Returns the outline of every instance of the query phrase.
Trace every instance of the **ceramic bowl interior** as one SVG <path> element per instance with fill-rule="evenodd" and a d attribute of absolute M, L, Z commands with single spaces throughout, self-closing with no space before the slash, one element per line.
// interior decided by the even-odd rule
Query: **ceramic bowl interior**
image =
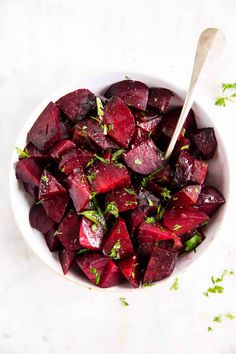
<path fill-rule="evenodd" d="M 20 183 L 16 180 L 15 175 L 14 166 L 17 160 L 17 156 L 14 149 L 12 156 L 10 168 L 10 193 L 12 206 L 15 218 L 23 237 L 35 253 L 52 269 L 67 279 L 87 288 L 98 288 L 94 286 L 81 274 L 72 269 L 65 277 L 62 272 L 57 253 L 51 253 L 48 249 L 44 239 L 40 232 L 31 228 L 28 219 L 29 209 L 33 201 L 27 194 Z M 16 140 L 15 145 L 21 148 L 25 146 L 27 133 L 32 125 L 49 101 L 55 101 L 60 97 L 69 92 L 79 88 L 87 88 L 96 94 L 102 94 L 109 85 L 117 81 L 123 80 L 127 76 L 135 80 L 139 80 L 144 82 L 149 86 L 160 86 L 169 88 L 175 92 L 175 97 L 171 105 L 174 106 L 182 103 L 186 92 L 170 83 L 148 75 L 132 73 L 120 73 L 109 73 L 78 78 L 77 80 L 61 88 L 48 97 L 32 113 L 26 120 L 24 125 Z M 223 143 L 217 129 L 202 107 L 195 103 L 193 107 L 197 120 L 198 127 L 203 127 L 214 126 L 218 143 L 218 147 L 214 159 L 209 162 L 209 173 L 208 182 L 220 189 L 227 200 L 229 184 L 229 176 L 228 161 Z M 207 236 L 206 240 L 199 246 L 196 253 L 181 256 L 171 277 L 175 277 L 184 270 L 191 266 L 192 262 L 200 261 L 201 256 L 209 247 L 213 240 L 223 234 L 224 229 L 220 227 L 225 211 L 224 206 L 216 215 L 206 230 Z M 102 289 L 102 291 L 117 291 L 132 290 L 127 284 L 109 289 Z M 160 284 L 164 283 L 165 279 Z"/>

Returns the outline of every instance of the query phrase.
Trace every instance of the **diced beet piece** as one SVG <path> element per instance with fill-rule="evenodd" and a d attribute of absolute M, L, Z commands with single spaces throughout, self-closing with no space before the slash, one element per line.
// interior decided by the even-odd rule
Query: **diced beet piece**
<path fill-rule="evenodd" d="M 47 245 L 50 251 L 53 252 L 59 251 L 62 250 L 62 245 L 58 238 L 59 237 L 54 236 L 55 230 L 54 228 L 53 228 L 48 231 L 49 232 L 44 233 L 44 237 Z"/>
<path fill-rule="evenodd" d="M 47 216 L 45 211 L 42 205 L 40 204 L 34 204 L 31 208 L 29 212 L 29 220 L 31 227 L 32 227 L 43 233 L 45 233 L 52 229 L 54 225 L 55 224 L 53 220 L 52 220 Z"/>
<path fill-rule="evenodd" d="M 162 116 L 158 113 L 154 112 L 140 111 L 133 111 L 134 118 L 136 122 L 137 126 L 144 130 L 145 132 L 154 134 L 156 131 L 159 123 L 160 123 Z"/>
<path fill-rule="evenodd" d="M 156 132 L 158 125 L 160 121 L 159 117 L 154 119 L 146 122 L 138 122 L 137 125 L 139 127 L 145 131 L 145 132 L 154 134 Z"/>
<path fill-rule="evenodd" d="M 187 207 L 196 204 L 200 193 L 201 191 L 201 185 L 190 185 L 183 188 L 175 194 L 174 194 L 172 198 L 171 203 L 173 206 L 178 207 L 182 206 L 183 207 Z"/>
<path fill-rule="evenodd" d="M 45 169 L 41 177 L 39 187 L 39 199 L 51 199 L 59 195 L 64 194 L 66 193 L 66 189 L 61 185 L 51 173 L 46 170 Z"/>
<path fill-rule="evenodd" d="M 50 159 L 50 155 L 47 152 L 39 150 L 30 142 L 26 147 L 25 149 L 30 156 L 36 160 L 46 160 Z"/>
<path fill-rule="evenodd" d="M 157 137 L 158 147 L 164 151 L 166 150 L 171 139 L 177 124 L 182 108 L 183 107 L 175 107 L 166 113 L 166 114 L 162 119 L 158 128 L 158 132 Z M 196 122 L 194 113 L 191 109 L 187 117 L 182 130 L 180 134 L 180 138 L 182 136 L 189 137 L 192 132 L 196 129 Z"/>
<path fill-rule="evenodd" d="M 163 249 L 159 247 L 155 246 L 145 271 L 143 278 L 143 284 L 148 284 L 157 281 L 161 280 L 169 276 L 173 271 L 176 263 L 177 258 L 177 254 L 178 253 Z"/>
<path fill-rule="evenodd" d="M 41 174 L 42 176 L 43 169 L 39 163 L 33 158 L 29 157 L 30 158 L 26 158 L 19 160 L 16 164 L 16 178 L 23 182 L 28 183 L 34 186 L 38 187 L 40 182 Z"/>
<path fill-rule="evenodd" d="M 117 163 L 104 163 L 99 161 L 92 166 L 89 170 L 89 175 L 93 189 L 97 194 L 101 193 L 105 193 L 114 189 L 124 187 L 128 187 L 130 184 L 130 177 L 128 172 L 124 165 Z"/>
<path fill-rule="evenodd" d="M 37 200 L 38 198 L 38 187 L 32 185 L 28 183 L 23 183 L 24 188 L 27 193 L 31 195 L 31 196 Z"/>
<path fill-rule="evenodd" d="M 104 245 L 103 250 L 104 253 L 114 259 L 119 259 L 124 258 L 132 253 L 133 253 L 133 248 L 128 231 L 126 225 L 125 220 L 121 218 L 119 218 L 117 222 L 113 228 L 112 229 Z"/>
<path fill-rule="evenodd" d="M 209 220 L 209 218 L 206 214 L 195 208 L 191 207 L 187 208 L 182 208 L 169 210 L 165 212 L 164 217 L 164 225 L 170 229 L 172 231 L 178 236 L 182 235 L 182 234 L 190 232 L 194 229 L 199 227 L 203 224 Z"/>
<path fill-rule="evenodd" d="M 93 93 L 86 89 L 80 89 L 75 91 L 74 91 L 67 94 L 59 99 L 56 103 L 59 107 L 71 121 L 75 123 L 76 122 L 83 119 L 95 105 L 96 103 L 95 97 Z"/>
<path fill-rule="evenodd" d="M 67 153 L 62 156 L 59 166 L 60 171 L 62 171 L 65 175 L 69 175 L 71 173 L 76 169 L 81 167 L 85 167 L 89 161 L 91 161 L 93 157 L 93 155 L 90 151 L 79 149 L 74 149 Z"/>
<path fill-rule="evenodd" d="M 199 210 L 203 212 L 210 217 L 212 217 L 219 208 L 225 203 L 225 199 L 223 196 L 215 187 L 211 186 L 204 186 L 202 189 L 197 202 L 197 207 L 198 205 Z"/>
<path fill-rule="evenodd" d="M 58 107 L 53 103 L 51 101 L 37 119 L 28 133 L 27 137 L 27 141 L 32 143 L 40 150 L 45 150 L 49 148 L 58 141 L 62 138 L 60 125 L 59 118 L 59 112 L 60 114 Z"/>
<path fill-rule="evenodd" d="M 69 192 L 74 205 L 76 210 L 78 213 L 85 209 L 85 208 L 89 201 L 91 192 L 90 191 L 89 185 L 84 174 L 83 170 L 80 168 L 81 169 L 77 169 L 75 173 L 74 171 L 67 179 L 67 181 L 69 188 Z"/>
<path fill-rule="evenodd" d="M 124 279 L 119 269 L 115 263 L 114 264 L 112 260 L 109 260 L 102 275 L 101 280 L 99 286 L 102 288 L 106 288 L 118 285 L 122 283 L 123 283 Z"/>
<path fill-rule="evenodd" d="M 137 200 L 137 196 L 133 189 L 128 189 L 120 188 L 109 192 L 106 196 L 106 204 L 111 203 L 115 203 L 119 211 L 119 212 L 123 212 L 129 210 L 135 209 L 138 205 Z"/>
<path fill-rule="evenodd" d="M 148 140 L 148 135 L 145 131 L 140 128 L 136 127 L 131 142 L 131 149 L 132 149 L 138 145 L 139 145 L 147 140 Z"/>
<path fill-rule="evenodd" d="M 159 198 L 155 196 L 144 188 L 142 187 L 139 188 L 138 196 L 138 200 L 139 208 L 140 208 L 145 211 L 149 214 L 149 213 L 157 210 L 157 206 L 161 205 L 160 204 L 160 200 Z"/>
<path fill-rule="evenodd" d="M 119 145 L 118 145 L 114 142 L 106 135 L 104 135 L 104 131 L 101 125 L 96 120 L 89 118 L 88 118 L 76 124 L 73 137 L 73 141 L 78 145 L 81 146 L 92 145 L 95 149 L 105 150 L 109 149 L 113 150 L 115 149 L 119 149 Z"/>
<path fill-rule="evenodd" d="M 100 224 L 93 224 L 93 222 L 83 216 L 80 224 L 79 241 L 81 246 L 92 250 L 99 250 L 101 249 L 105 231 L 102 225 Z"/>
<path fill-rule="evenodd" d="M 50 154 L 54 160 L 55 159 L 57 161 L 66 153 L 70 151 L 76 147 L 76 146 L 71 140 L 63 139 L 62 140 L 55 144 L 51 149 Z"/>
<path fill-rule="evenodd" d="M 155 171 L 147 178 L 151 181 L 162 185 L 164 184 L 167 185 L 171 184 L 172 179 L 173 175 L 173 172 L 170 166 L 171 165 L 165 164 L 160 168 L 156 171 Z"/>
<path fill-rule="evenodd" d="M 45 200 L 42 203 L 48 217 L 58 223 L 61 221 L 65 213 L 65 211 L 69 201 L 69 197 L 67 193 L 64 194 L 60 195 L 58 195 L 51 199 Z"/>
<path fill-rule="evenodd" d="M 166 88 L 158 87 L 151 87 L 153 88 L 149 88 L 149 92 L 148 105 L 154 108 L 160 109 L 158 110 L 161 112 L 166 112 L 167 108 L 168 109 L 170 102 L 171 99 L 173 95 L 173 92 L 170 90 Z"/>
<path fill-rule="evenodd" d="M 61 139 L 67 139 L 69 136 L 67 128 L 68 128 L 67 124 L 60 119 L 59 123 L 59 127 L 60 131 Z"/>
<path fill-rule="evenodd" d="M 161 152 L 157 148 L 151 139 L 148 140 L 135 147 L 128 152 L 124 154 L 124 160 L 127 165 L 134 171 L 141 174 L 146 175 L 152 172 L 160 167 L 164 164 L 164 159 L 162 156 Z"/>
<path fill-rule="evenodd" d="M 117 262 L 119 268 L 121 272 L 132 286 L 135 288 L 137 288 L 139 287 L 140 277 L 140 268 L 138 260 L 136 255 L 131 255 Z"/>
<path fill-rule="evenodd" d="M 206 162 L 199 160 L 195 159 L 194 162 L 193 168 L 193 172 L 191 180 L 192 181 L 199 184 L 204 184 L 204 183 L 206 180 L 208 172 L 208 165 Z"/>
<path fill-rule="evenodd" d="M 104 122 L 108 128 L 108 135 L 122 147 L 127 148 L 131 140 L 135 127 L 134 117 L 129 109 L 123 101 L 123 100 L 118 97 L 115 97 L 108 101 L 104 108 L 104 112 L 103 119 Z"/>
<path fill-rule="evenodd" d="M 183 243 L 184 243 L 190 239 L 194 236 L 196 235 L 200 236 L 202 241 L 201 242 L 205 240 L 206 237 L 202 229 L 194 229 L 189 233 L 188 233 L 181 235 L 181 239 Z"/>
<path fill-rule="evenodd" d="M 192 135 L 192 139 L 196 148 L 197 152 L 197 156 L 204 160 L 208 160 L 212 158 L 215 152 L 217 145 L 217 141 L 215 135 L 214 128 L 201 128 L 203 129 L 198 129 L 193 132 Z"/>
<path fill-rule="evenodd" d="M 59 258 L 64 275 L 65 274 L 67 274 L 73 263 L 75 259 L 75 254 L 74 252 L 63 249 L 63 250 L 59 252 Z"/>
<path fill-rule="evenodd" d="M 101 277 L 104 272 L 107 265 L 111 260 L 107 257 L 97 252 L 90 252 L 83 254 L 76 257 L 76 263 L 90 281 L 94 284 L 100 286 L 101 281 Z"/>
<path fill-rule="evenodd" d="M 134 107 L 141 110 L 145 110 L 146 108 L 147 103 L 148 99 L 148 87 L 143 83 L 138 81 L 130 80 L 124 80 L 119 82 L 115 83 L 109 87 L 109 89 L 105 92 L 104 96 L 108 98 L 114 97 L 118 97 L 122 99 L 125 103 Z"/>
<path fill-rule="evenodd" d="M 71 210 L 64 218 L 60 224 L 55 234 L 59 239 L 61 243 L 62 243 L 66 250 L 73 251 L 78 249 L 81 248 L 79 241 L 79 233 L 80 223 L 79 218 L 76 213 L 72 210 Z"/>
<path fill-rule="evenodd" d="M 183 137 L 182 137 L 177 141 L 171 156 L 171 161 L 175 163 L 178 159 L 180 154 L 183 150 L 189 152 L 191 152 L 191 143 L 190 139 Z"/>
<path fill-rule="evenodd" d="M 143 210 L 140 208 L 138 208 L 133 211 L 132 212 L 129 218 L 129 222 L 128 225 L 130 228 L 132 238 L 134 236 L 140 225 L 148 215 L 148 214 L 147 210 Z"/>

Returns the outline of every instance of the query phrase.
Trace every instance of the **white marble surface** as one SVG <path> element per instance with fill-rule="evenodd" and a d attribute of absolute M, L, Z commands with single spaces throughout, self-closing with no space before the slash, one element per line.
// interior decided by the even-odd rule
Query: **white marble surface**
<path fill-rule="evenodd" d="M 236 81 L 235 61 L 236 57 L 235 22 L 236 4 L 234 0 L 179 1 L 153 0 L 140 1 L 122 0 L 116 2 L 107 0 L 93 1 L 69 0 L 0 0 L 0 129 L 1 133 L 0 216 L 1 227 L 0 248 L 0 354 L 51 354 L 130 353 L 144 354 L 194 353 L 236 354 L 236 321 L 225 320 L 220 324 L 213 325 L 215 331 L 208 333 L 207 328 L 211 323 L 213 317 L 219 313 L 231 312 L 236 314 L 236 277 L 225 279 L 225 293 L 207 300 L 201 293 L 209 284 L 209 277 L 213 274 L 218 274 L 225 268 L 236 269 L 236 233 L 232 228 L 226 238 L 216 241 L 196 266 L 186 272 L 180 280 L 180 290 L 170 294 L 168 282 L 166 286 L 167 295 L 165 299 L 158 297 L 158 287 L 146 289 L 147 293 L 142 292 L 126 294 L 130 306 L 125 308 L 120 305 L 118 298 L 120 294 L 84 290 L 56 275 L 35 256 L 21 238 L 11 212 L 8 193 L 7 174 L 10 155 L 15 138 L 26 117 L 37 104 L 54 89 L 82 73 L 121 69 L 125 71 L 141 71 L 158 75 L 186 88 L 197 36 L 204 27 L 219 26 L 225 31 L 228 43 L 223 60 L 206 84 L 204 91 L 212 106 L 222 81 Z M 232 105 L 224 109 L 212 108 L 219 129 L 227 120 L 233 122 L 236 106 Z M 233 226 L 233 213 L 227 217 Z M 228 132 L 232 137 L 233 130 L 229 128 Z"/>

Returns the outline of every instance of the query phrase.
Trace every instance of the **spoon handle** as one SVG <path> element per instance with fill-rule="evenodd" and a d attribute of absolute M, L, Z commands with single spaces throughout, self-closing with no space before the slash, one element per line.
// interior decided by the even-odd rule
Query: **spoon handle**
<path fill-rule="evenodd" d="M 219 44 L 221 47 L 224 42 L 224 36 L 222 32 L 218 29 L 214 28 L 208 28 L 202 32 L 199 38 L 197 47 L 195 57 L 192 74 L 188 90 L 181 113 L 173 135 L 168 147 L 165 155 L 165 159 L 168 160 L 172 153 L 178 138 L 188 114 L 192 106 L 194 99 L 194 92 L 197 85 L 201 80 L 210 70 L 214 61 L 219 53 Z"/>

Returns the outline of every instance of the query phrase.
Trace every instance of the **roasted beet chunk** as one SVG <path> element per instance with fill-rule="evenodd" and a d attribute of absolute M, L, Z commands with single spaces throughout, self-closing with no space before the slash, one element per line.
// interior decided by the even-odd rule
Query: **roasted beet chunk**
<path fill-rule="evenodd" d="M 16 164 L 16 178 L 23 182 L 30 184 L 37 187 L 39 186 L 40 180 L 42 173 L 43 169 L 39 163 L 33 158 L 26 158 L 19 160 Z"/>
<path fill-rule="evenodd" d="M 56 238 L 57 236 L 65 248 L 66 249 L 70 251 L 73 251 L 78 249 L 81 248 L 79 241 L 79 233 L 80 223 L 79 218 L 76 213 L 72 210 L 65 216 L 65 217 L 60 224 L 54 235 Z"/>
<path fill-rule="evenodd" d="M 59 167 L 60 171 L 64 173 L 66 175 L 68 175 L 73 172 L 73 170 L 78 168 L 81 167 L 85 167 L 89 161 L 93 158 L 93 154 L 90 152 L 86 150 L 78 149 L 74 149 L 69 152 L 63 155 L 60 162 Z"/>
<path fill-rule="evenodd" d="M 67 94 L 59 99 L 56 103 L 59 107 L 66 115 L 71 121 L 75 123 L 76 122 L 84 118 L 95 105 L 96 103 L 94 94 L 89 91 L 90 90 L 84 89 L 80 89 L 78 90 L 77 90 Z"/>
<path fill-rule="evenodd" d="M 27 183 L 23 183 L 24 188 L 27 193 L 31 195 L 31 196 L 37 200 L 38 198 L 38 187 L 35 186 Z"/>
<path fill-rule="evenodd" d="M 144 188 L 142 187 L 140 187 L 138 193 L 138 200 L 139 208 L 147 212 L 148 213 L 153 212 L 157 210 L 157 206 L 160 205 L 160 200 L 159 198 L 155 196 Z"/>
<path fill-rule="evenodd" d="M 141 174 L 146 175 L 152 172 L 160 167 L 164 164 L 164 160 L 161 153 L 157 148 L 151 139 L 150 139 L 145 142 L 144 142 L 137 146 L 132 149 L 124 155 L 124 160 L 127 165 L 134 171 Z"/>
<path fill-rule="evenodd" d="M 63 249 L 63 247 L 61 243 L 58 238 L 54 236 L 55 232 L 55 229 L 53 228 L 48 231 L 49 232 L 44 233 L 44 237 L 49 250 L 52 252 L 54 252 L 59 251 Z"/>
<path fill-rule="evenodd" d="M 66 194 L 67 192 L 65 188 L 61 185 L 51 173 L 46 170 L 45 169 L 40 179 L 39 192 L 39 199 L 52 199 L 52 198 L 62 194 Z"/>
<path fill-rule="evenodd" d="M 148 135 L 145 131 L 140 128 L 136 127 L 131 142 L 131 149 L 132 149 L 137 146 L 146 141 L 147 139 L 148 141 Z"/>
<path fill-rule="evenodd" d="M 100 286 L 101 277 L 104 272 L 105 268 L 110 260 L 109 259 L 109 258 L 97 252 L 87 252 L 89 253 L 82 254 L 76 257 L 76 262 L 79 267 L 90 281 L 94 284 Z"/>
<path fill-rule="evenodd" d="M 131 255 L 117 262 L 118 264 L 118 266 L 121 272 L 132 286 L 135 288 L 137 288 L 139 287 L 140 277 L 140 268 L 138 260 L 136 255 Z"/>
<path fill-rule="evenodd" d="M 167 112 L 165 116 L 163 116 L 163 117 L 158 128 L 157 140 L 158 146 L 159 147 L 164 151 L 166 150 L 171 139 L 177 124 L 182 108 L 183 107 L 176 107 L 171 110 Z M 196 128 L 196 124 L 194 112 L 191 110 L 188 115 L 184 124 L 183 128 L 181 132 L 180 137 L 182 136 L 189 137 L 189 136 Z"/>
<path fill-rule="evenodd" d="M 111 231 L 104 245 L 103 252 L 107 255 L 113 259 L 120 259 L 125 257 L 133 253 L 133 248 L 126 225 L 125 220 L 121 218 L 119 218 L 117 222 Z"/>
<path fill-rule="evenodd" d="M 154 134 L 156 131 L 161 120 L 162 116 L 158 113 L 155 112 L 139 111 L 134 110 L 133 112 L 134 118 L 136 122 L 137 127 L 139 127 L 145 132 L 150 134 L 150 133 Z"/>
<path fill-rule="evenodd" d="M 191 144 L 191 143 L 190 139 L 183 137 L 181 137 L 176 143 L 176 144 L 172 153 L 171 159 L 171 162 L 176 163 L 180 154 L 183 150 L 188 152 L 190 153 L 192 149 Z"/>
<path fill-rule="evenodd" d="M 197 202 L 197 207 L 198 205 L 199 210 L 203 212 L 210 217 L 212 217 L 215 213 L 225 202 L 225 200 L 223 196 L 215 187 L 209 186 L 204 186 L 202 189 Z"/>
<path fill-rule="evenodd" d="M 178 253 L 163 249 L 159 247 L 155 246 L 154 248 L 148 264 L 145 271 L 143 278 L 143 284 L 147 284 L 164 279 L 170 275 L 174 269 L 177 258 L 177 254 Z"/>
<path fill-rule="evenodd" d="M 183 207 L 187 207 L 196 204 L 200 193 L 201 191 L 201 185 L 190 185 L 185 187 L 179 191 L 172 197 L 171 204 L 174 206 L 178 207 L 182 206 Z"/>
<path fill-rule="evenodd" d="M 68 152 L 76 147 L 76 146 L 72 141 L 65 139 L 63 139 L 58 142 L 58 143 L 53 146 L 50 152 L 51 157 L 57 161 L 61 158 L 61 156 Z"/>
<path fill-rule="evenodd" d="M 36 204 L 32 206 L 29 213 L 29 219 L 31 227 L 32 227 L 38 230 L 43 233 L 45 233 L 52 229 L 54 225 L 54 221 L 53 221 L 47 216 L 45 211 L 42 205 L 40 204 Z"/>
<path fill-rule="evenodd" d="M 92 250 L 100 250 L 102 245 L 102 242 L 104 237 L 105 231 L 102 225 L 98 223 L 94 223 L 90 220 L 85 217 L 82 217 L 80 225 L 79 240 L 81 246 Z"/>
<path fill-rule="evenodd" d="M 71 267 L 75 258 L 75 253 L 71 251 L 68 251 L 64 249 L 65 250 L 60 251 L 59 254 L 59 258 L 64 275 L 65 273 L 66 275 L 68 271 Z"/>
<path fill-rule="evenodd" d="M 201 128 L 203 129 L 198 129 L 193 132 L 195 133 L 192 133 L 192 139 L 196 148 L 197 152 L 197 154 L 200 158 L 204 160 L 208 160 L 212 158 L 214 154 L 216 149 L 217 143 L 215 135 L 214 130 L 213 128 Z"/>
<path fill-rule="evenodd" d="M 31 142 L 25 147 L 25 152 L 26 150 L 29 155 L 29 156 L 33 158 L 37 161 L 38 160 L 44 162 L 50 159 L 50 154 L 49 156 L 48 152 L 38 150 Z"/>
<path fill-rule="evenodd" d="M 145 110 L 146 108 L 147 103 L 148 99 L 148 88 L 144 83 L 137 81 L 129 80 L 125 80 L 113 84 L 109 88 L 105 93 L 105 97 L 109 98 L 114 97 L 118 97 L 122 99 L 125 103 L 134 107 L 141 110 Z"/>
<path fill-rule="evenodd" d="M 131 232 L 131 236 L 132 238 L 135 236 L 138 229 L 140 225 L 148 215 L 148 211 L 147 210 L 143 210 L 140 208 L 138 208 L 133 211 L 132 212 L 128 219 L 129 221 L 128 225 Z"/>
<path fill-rule="evenodd" d="M 135 209 L 138 205 L 136 192 L 132 189 L 124 188 L 120 188 L 109 192 L 106 196 L 106 204 L 107 206 L 110 202 L 116 205 L 118 209 L 119 212 L 123 212 L 129 210 Z"/>
<path fill-rule="evenodd" d="M 97 162 L 89 169 L 89 173 L 87 177 L 91 184 L 93 189 L 97 194 L 101 193 L 105 193 L 114 189 L 121 187 L 129 187 L 130 183 L 130 177 L 126 168 L 122 164 L 116 163 L 109 163 Z"/>
<path fill-rule="evenodd" d="M 131 140 L 135 127 L 134 118 L 131 112 L 124 102 L 118 97 L 109 100 L 104 109 L 104 114 L 103 118 L 104 122 L 108 128 L 108 135 L 122 147 L 127 148 Z"/>
<path fill-rule="evenodd" d="M 67 205 L 68 205 L 69 199 L 68 193 L 60 195 L 59 195 L 51 199 L 43 200 L 42 203 L 48 217 L 58 223 L 61 221 L 63 216 L 64 216 Z"/>
<path fill-rule="evenodd" d="M 124 278 L 121 273 L 119 269 L 115 263 L 111 260 L 109 260 L 102 275 L 101 280 L 99 286 L 102 288 L 106 288 L 114 286 L 121 284 L 124 280 Z"/>
<path fill-rule="evenodd" d="M 78 213 L 85 209 L 86 205 L 88 204 L 91 192 L 90 191 L 89 185 L 82 169 L 77 169 L 77 171 L 73 173 L 67 178 L 67 182 L 69 187 L 69 192 L 72 200 L 74 204 L 75 208 Z"/>
<path fill-rule="evenodd" d="M 59 119 L 59 109 L 54 103 L 50 102 L 48 105 L 40 115 L 33 125 L 29 132 L 28 131 L 27 140 L 28 142 L 32 142 L 39 150 L 45 150 L 49 148 L 58 141 L 62 138 L 61 129 Z"/>
<path fill-rule="evenodd" d="M 166 88 L 156 87 L 152 87 L 154 88 L 149 88 L 149 92 L 148 105 L 154 108 L 160 109 L 158 110 L 161 112 L 166 112 L 169 106 L 172 95 L 173 97 L 173 92 Z"/>
<path fill-rule="evenodd" d="M 187 208 L 173 209 L 165 212 L 164 217 L 164 225 L 172 231 L 178 236 L 179 236 L 185 233 L 191 232 L 192 230 L 201 226 L 205 223 L 208 222 L 209 218 L 206 214 L 195 208 L 191 207 Z"/>

